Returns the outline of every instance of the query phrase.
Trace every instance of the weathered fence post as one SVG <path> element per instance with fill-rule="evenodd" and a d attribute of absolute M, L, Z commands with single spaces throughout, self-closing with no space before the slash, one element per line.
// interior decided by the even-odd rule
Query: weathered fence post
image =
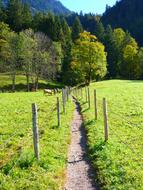
<path fill-rule="evenodd" d="M 105 141 L 108 141 L 108 116 L 107 107 L 106 100 L 107 99 L 103 98 L 103 106 L 104 120 L 104 129 Z"/>
<path fill-rule="evenodd" d="M 72 95 L 75 96 L 75 89 L 73 87 L 72 91 Z"/>
<path fill-rule="evenodd" d="M 69 86 L 68 88 L 69 98 L 70 100 L 71 94 L 71 90 Z"/>
<path fill-rule="evenodd" d="M 57 115 L 58 123 L 58 127 L 60 127 L 60 108 L 59 97 L 57 97 Z"/>
<path fill-rule="evenodd" d="M 97 107 L 97 101 L 96 90 L 94 90 L 94 103 L 95 115 L 95 119 L 96 121 L 98 116 L 96 115 L 98 114 Z"/>
<path fill-rule="evenodd" d="M 68 86 L 66 90 L 67 92 L 67 101 L 69 101 L 69 90 Z"/>
<path fill-rule="evenodd" d="M 66 86 L 65 91 L 65 99 L 67 103 L 69 97 L 68 96 L 68 88 Z"/>
<path fill-rule="evenodd" d="M 38 160 L 40 159 L 39 150 L 39 139 L 38 124 L 38 117 L 37 106 L 34 102 L 32 105 L 32 115 L 33 129 L 33 136 L 34 150 L 35 155 Z"/>
<path fill-rule="evenodd" d="M 64 114 L 65 112 L 65 93 L 63 88 L 62 91 L 62 97 L 63 109 Z"/>
<path fill-rule="evenodd" d="M 89 110 L 90 108 L 90 90 L 88 86 L 88 100 Z"/>
<path fill-rule="evenodd" d="M 63 91 L 64 99 L 66 105 L 67 98 L 66 93 L 66 89 L 64 87 Z"/>

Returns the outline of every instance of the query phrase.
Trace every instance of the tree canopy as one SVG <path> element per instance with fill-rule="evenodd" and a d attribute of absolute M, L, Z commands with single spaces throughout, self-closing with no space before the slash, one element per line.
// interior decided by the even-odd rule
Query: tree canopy
<path fill-rule="evenodd" d="M 88 32 L 87 33 L 86 31 L 82 33 L 81 32 L 79 37 L 75 43 L 72 48 L 72 57 L 71 68 L 73 69 L 74 75 L 76 80 L 81 82 L 85 82 L 89 84 L 91 80 L 95 80 L 101 78 L 103 78 L 106 74 L 106 54 L 104 50 L 104 45 L 97 40 L 96 36 L 92 35 Z"/>

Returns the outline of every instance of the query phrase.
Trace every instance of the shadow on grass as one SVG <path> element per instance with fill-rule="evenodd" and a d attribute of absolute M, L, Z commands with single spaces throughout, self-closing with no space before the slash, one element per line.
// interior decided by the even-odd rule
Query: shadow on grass
<path fill-rule="evenodd" d="M 89 108 L 85 108 L 85 109 L 81 111 L 81 114 L 89 110 Z"/>
<path fill-rule="evenodd" d="M 90 152 L 90 154 L 91 152 L 93 156 L 94 154 L 94 153 L 98 151 L 102 151 L 106 145 L 106 142 L 104 141 L 100 141 L 99 143 L 95 144 L 93 148 L 89 150 Z"/>
<path fill-rule="evenodd" d="M 50 127 L 52 128 L 50 129 L 58 129 L 62 126 L 54 125 Z"/>
<path fill-rule="evenodd" d="M 85 128 L 86 126 L 90 126 L 96 124 L 96 120 L 92 119 L 94 120 L 92 120 L 85 122 L 84 123 Z"/>
<path fill-rule="evenodd" d="M 85 102 L 83 102 L 79 105 L 81 106 L 87 104 L 86 100 Z"/>
<path fill-rule="evenodd" d="M 127 82 L 129 83 L 143 83 L 143 80 L 131 80 L 129 81 Z"/>
<path fill-rule="evenodd" d="M 46 84 L 44 83 L 39 83 L 38 88 L 39 90 L 48 89 L 61 88 L 59 89 L 63 88 L 63 85 L 57 83 L 56 85 L 56 83 L 52 83 L 52 81 L 50 84 L 50 82 Z M 25 84 L 19 83 L 21 84 L 16 84 L 15 87 L 15 91 L 18 92 L 24 91 L 25 93 L 27 90 L 27 85 Z M 7 85 L 3 86 L 1 89 L 0 87 L 0 92 L 12 92 L 12 85 Z M 32 84 L 30 84 L 30 89 L 32 89 Z"/>

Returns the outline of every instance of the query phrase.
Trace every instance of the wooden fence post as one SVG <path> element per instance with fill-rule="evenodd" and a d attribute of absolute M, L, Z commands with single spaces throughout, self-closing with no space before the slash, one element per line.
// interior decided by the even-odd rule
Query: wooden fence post
<path fill-rule="evenodd" d="M 90 90 L 88 86 L 88 100 L 89 110 L 90 108 Z"/>
<path fill-rule="evenodd" d="M 39 150 L 39 139 L 38 124 L 38 117 L 37 106 L 34 102 L 32 105 L 32 115 L 33 129 L 33 136 L 34 150 L 35 155 L 38 160 L 40 159 Z"/>
<path fill-rule="evenodd" d="M 67 98 L 67 102 L 69 99 L 69 90 L 67 86 L 66 90 Z"/>
<path fill-rule="evenodd" d="M 59 97 L 57 97 L 57 115 L 58 123 L 58 127 L 60 127 L 60 108 Z"/>
<path fill-rule="evenodd" d="M 62 97 L 63 109 L 64 114 L 65 112 L 65 93 L 63 88 L 62 91 Z"/>
<path fill-rule="evenodd" d="M 103 98 L 103 106 L 104 120 L 104 128 L 105 142 L 109 141 L 108 140 L 108 116 L 107 107 L 106 100 L 107 99 Z"/>
<path fill-rule="evenodd" d="M 96 90 L 94 90 L 94 103 L 95 115 L 95 119 L 96 121 L 98 117 L 97 114 L 98 114 L 97 107 L 97 99 Z"/>
<path fill-rule="evenodd" d="M 70 88 L 68 86 L 68 99 L 70 99 Z"/>
<path fill-rule="evenodd" d="M 72 93 L 74 97 L 75 95 L 75 89 L 73 87 Z"/>

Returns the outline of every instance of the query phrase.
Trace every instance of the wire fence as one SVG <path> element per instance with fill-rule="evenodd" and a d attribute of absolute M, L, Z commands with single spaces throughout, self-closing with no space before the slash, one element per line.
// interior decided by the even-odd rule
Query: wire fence
<path fill-rule="evenodd" d="M 27 115 L 23 118 L 21 117 L 23 122 L 27 120 L 27 122 L 21 123 L 21 119 L 18 119 L 18 115 L 13 117 L 17 117 L 17 121 L 16 124 L 12 123 L 12 126 L 8 125 L 5 132 L 4 127 L 3 130 L 0 135 L 0 150 L 1 154 L 0 157 L 3 159 L 5 159 L 4 155 L 8 158 L 5 160 L 9 160 L 8 157 L 11 157 L 10 161 L 14 159 L 14 164 L 10 171 L 9 170 L 9 175 L 20 160 L 22 155 L 23 149 L 27 147 L 27 151 L 29 148 L 29 146 L 33 146 L 34 151 L 36 146 L 39 144 L 39 139 L 35 139 L 35 134 L 34 127 L 32 131 L 32 124 L 35 128 L 35 124 L 33 118 L 33 113 L 31 108 L 31 113 L 26 110 Z M 65 110 L 64 111 L 63 108 L 63 103 L 64 105 L 64 109 L 65 109 L 66 109 L 66 105 L 70 97 L 70 92 L 69 88 L 64 88 L 66 89 L 61 90 L 62 94 L 56 93 L 51 102 L 46 101 L 41 104 L 35 105 L 37 106 L 36 119 L 36 128 L 38 128 L 37 133 L 38 133 L 36 137 L 41 138 L 41 134 L 43 123 L 48 126 L 51 125 L 51 118 L 55 119 L 54 120 L 54 124 L 57 120 L 57 127 L 61 127 L 61 114 L 65 114 Z M 1 160 L 0 158 L 0 170 L 7 164 L 7 161 Z M 13 112 L 8 110 L 8 114 L 11 114 L 16 115 L 17 111 L 13 110 Z M 21 109 L 21 114 L 22 114 L 26 111 Z M 46 98 L 50 97 L 45 95 L 44 93 L 45 98 Z M 36 158 L 36 156 L 35 151 L 33 154 L 34 156 L 34 153 Z M 13 128 L 14 124 L 15 125 L 17 126 Z M 59 102 L 57 102 L 57 99 L 58 99 Z M 59 122 L 59 118 L 60 120 L 60 125 Z M 17 148 L 19 148 L 18 152 Z M 38 130 L 40 129 L 41 131 Z M 15 150 L 12 149 L 14 148 Z"/>
<path fill-rule="evenodd" d="M 98 117 L 94 120 L 99 120 L 103 122 L 102 134 L 105 141 L 105 142 L 112 143 L 117 143 L 115 144 L 119 146 L 120 151 L 119 151 L 122 156 L 120 155 L 122 159 L 117 161 L 121 164 L 123 163 L 121 162 L 125 162 L 132 167 L 134 171 L 139 170 L 132 166 L 134 162 L 141 169 L 143 169 L 143 112 L 140 108 L 140 111 L 136 113 L 137 112 L 132 113 L 132 111 L 128 110 L 128 114 L 123 111 L 121 105 L 119 111 L 117 112 L 116 106 L 117 106 L 115 102 L 113 102 L 110 98 L 110 101 L 106 100 L 108 102 L 107 103 L 105 107 L 103 99 L 98 100 L 97 96 L 93 95 L 96 91 L 92 91 L 92 94 L 88 95 L 89 91 L 88 92 L 89 87 L 85 87 L 82 91 L 85 92 L 81 95 L 81 89 L 76 89 L 78 90 L 74 92 L 74 96 L 82 102 L 82 103 L 87 105 L 88 110 L 90 110 L 89 101 L 93 105 L 94 105 L 94 111 L 97 111 Z M 92 110 L 89 112 L 94 116 L 93 110 L 93 106 L 92 106 Z M 104 109 L 107 105 L 107 110 Z M 118 150 L 117 153 L 118 155 Z"/>
<path fill-rule="evenodd" d="M 62 95 L 58 95 L 59 99 L 56 98 L 49 107 L 48 102 L 44 102 L 47 104 L 47 108 L 39 105 L 37 107 L 37 112 L 33 121 L 32 118 L 32 111 L 30 119 L 28 117 L 28 122 L 24 124 L 28 127 L 25 127 L 24 131 L 21 130 L 21 126 L 20 123 L 16 131 L 8 135 L 8 138 L 0 141 L 0 151 L 5 151 L 6 146 L 15 139 L 19 138 L 22 132 L 25 134 L 23 138 L 19 140 L 19 144 L 21 141 L 22 147 L 29 145 L 25 139 L 25 138 L 30 139 L 35 138 L 40 138 L 33 134 L 31 128 L 32 123 L 34 127 L 38 128 L 37 119 L 42 118 L 43 113 L 47 114 L 46 123 L 53 116 L 57 122 L 57 127 L 61 127 L 61 114 L 66 114 L 66 105 L 71 96 L 80 101 L 87 106 L 87 110 L 94 110 L 93 117 L 95 117 L 95 120 L 101 120 L 103 123 L 103 137 L 105 141 L 110 143 L 111 140 L 118 143 L 121 147 L 125 147 L 121 150 L 124 157 L 125 155 L 125 160 L 123 160 L 128 162 L 127 156 L 130 156 L 131 161 L 138 163 L 141 168 L 143 168 L 143 128 L 143 117 L 138 113 L 139 120 L 134 120 L 134 116 L 130 115 L 124 115 L 124 112 L 117 113 L 114 110 L 116 104 L 110 101 L 108 105 L 108 100 L 103 99 L 107 101 L 100 100 L 95 95 L 95 91 L 91 93 L 91 92 L 88 86 L 80 88 L 81 87 L 75 88 L 68 88 L 62 89 Z M 15 161 L 13 166 L 9 172 L 10 174 L 13 170 L 15 166 L 16 167 L 22 155 L 22 151 L 18 157 Z M 40 140 L 36 139 L 35 141 L 38 145 L 39 141 Z M 127 152 L 122 150 L 130 150 Z M 35 144 L 32 145 L 35 147 Z"/>

